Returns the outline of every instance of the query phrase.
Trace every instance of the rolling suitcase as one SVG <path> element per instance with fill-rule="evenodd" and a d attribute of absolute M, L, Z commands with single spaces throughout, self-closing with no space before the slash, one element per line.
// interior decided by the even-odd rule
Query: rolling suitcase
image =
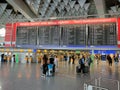
<path fill-rule="evenodd" d="M 76 73 L 80 73 L 81 71 L 80 66 L 76 66 Z"/>
<path fill-rule="evenodd" d="M 88 73 L 89 71 L 89 67 L 87 66 L 86 65 L 83 69 L 83 73 Z"/>
<path fill-rule="evenodd" d="M 48 64 L 48 70 L 46 74 L 48 76 L 53 76 L 53 72 L 54 74 L 53 70 L 53 66 L 55 65 L 52 64 Z"/>

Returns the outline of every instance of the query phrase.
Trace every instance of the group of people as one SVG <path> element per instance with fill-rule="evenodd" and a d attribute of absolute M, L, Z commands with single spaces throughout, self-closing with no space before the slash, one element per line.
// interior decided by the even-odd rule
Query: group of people
<path fill-rule="evenodd" d="M 26 63 L 31 63 L 33 61 L 33 57 L 32 56 L 28 57 L 26 54 L 25 59 Z"/>
<path fill-rule="evenodd" d="M 15 62 L 16 60 L 15 59 L 15 55 L 9 55 L 1 54 L 0 61 L 3 62 Z"/>
<path fill-rule="evenodd" d="M 79 63 L 80 67 L 79 65 L 80 68 L 75 68 L 78 69 L 77 72 L 78 73 L 83 72 L 81 73 L 85 73 L 89 72 L 89 69 L 92 62 L 93 62 L 90 56 L 91 55 L 84 56 L 86 55 L 81 55 L 78 63 Z"/>
<path fill-rule="evenodd" d="M 107 59 L 110 67 L 111 66 L 112 66 L 113 61 L 117 64 L 119 61 L 119 55 L 117 54 L 116 53 L 113 57 L 113 58 L 109 55 L 107 55 Z"/>
<path fill-rule="evenodd" d="M 55 67 L 58 67 L 58 61 L 57 56 L 48 58 L 49 57 L 45 54 L 43 57 L 41 64 L 42 68 L 42 76 L 44 77 L 48 75 L 49 77 L 49 75 L 52 76 L 54 75 L 55 71 Z"/>

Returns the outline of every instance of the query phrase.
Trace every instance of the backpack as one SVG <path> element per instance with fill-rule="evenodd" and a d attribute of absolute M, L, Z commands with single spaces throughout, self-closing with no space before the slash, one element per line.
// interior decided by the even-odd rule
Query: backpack
<path fill-rule="evenodd" d="M 89 59 L 91 60 L 88 62 L 92 63 L 92 61 L 91 56 Z"/>
<path fill-rule="evenodd" d="M 81 64 L 81 59 L 79 59 L 79 64 Z"/>
<path fill-rule="evenodd" d="M 84 64 L 83 59 L 83 58 L 79 60 L 79 64 Z"/>

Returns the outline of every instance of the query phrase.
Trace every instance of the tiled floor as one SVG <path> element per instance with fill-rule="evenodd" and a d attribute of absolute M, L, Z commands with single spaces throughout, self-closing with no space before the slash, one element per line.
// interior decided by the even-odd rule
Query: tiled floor
<path fill-rule="evenodd" d="M 41 77 L 41 75 L 40 64 L 32 63 L 34 64 L 19 64 L 13 63 L 15 64 L 9 63 L 1 63 L 0 66 L 0 90 L 84 90 L 84 82 L 88 82 L 86 83 L 89 84 L 95 85 L 95 78 L 102 77 L 100 82 L 100 86 L 105 87 L 103 88 L 108 88 L 108 90 L 118 90 L 117 87 L 117 82 L 113 80 L 116 80 L 120 81 L 120 64 L 116 65 L 114 63 L 112 67 L 109 67 L 107 63 L 106 62 L 102 62 L 98 64 L 95 63 L 91 65 L 90 72 L 91 73 L 85 74 L 76 74 L 75 70 L 76 64 L 75 65 L 69 64 L 66 62 L 63 61 L 59 63 L 59 68 L 57 71 L 55 76 L 53 77 L 47 77 L 45 78 Z M 111 78 L 112 80 L 110 80 Z"/>

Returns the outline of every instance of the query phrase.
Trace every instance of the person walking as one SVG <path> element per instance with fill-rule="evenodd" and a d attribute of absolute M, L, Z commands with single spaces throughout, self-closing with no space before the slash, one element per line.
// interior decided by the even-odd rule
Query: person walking
<path fill-rule="evenodd" d="M 56 54 L 54 61 L 55 67 L 58 68 L 58 58 Z"/>
<path fill-rule="evenodd" d="M 82 58 L 80 58 L 79 63 L 81 67 L 80 68 L 80 72 L 81 70 L 84 74 L 85 62 L 85 58 L 82 54 Z"/>
<path fill-rule="evenodd" d="M 92 62 L 93 62 L 89 54 L 87 60 L 88 64 L 89 68 Z"/>
<path fill-rule="evenodd" d="M 114 61 L 116 65 L 118 62 L 119 62 L 118 57 L 119 59 L 118 54 L 115 54 L 114 57 Z"/>
<path fill-rule="evenodd" d="M 43 60 L 42 67 L 42 74 L 43 72 L 42 76 L 45 77 L 46 75 L 46 73 L 48 69 L 47 64 L 48 66 L 48 58 L 46 54 L 45 56 L 44 54 L 43 58 L 42 62 Z"/>
<path fill-rule="evenodd" d="M 107 58 L 109 65 L 110 66 L 112 66 L 112 59 L 110 55 L 108 55 Z"/>

